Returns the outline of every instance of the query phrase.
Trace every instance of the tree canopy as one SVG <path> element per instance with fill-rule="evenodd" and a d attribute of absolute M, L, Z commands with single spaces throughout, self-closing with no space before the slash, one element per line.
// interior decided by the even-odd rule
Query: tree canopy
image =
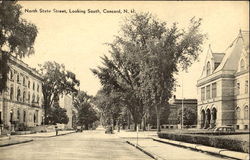
<path fill-rule="evenodd" d="M 7 76 L 9 69 L 8 62 L 10 54 L 14 55 L 20 58 L 27 56 L 31 54 L 34 54 L 34 50 L 33 46 L 38 32 L 37 27 L 33 24 L 26 21 L 25 19 L 21 18 L 22 13 L 21 10 L 21 5 L 17 4 L 16 1 L 5 1 L 5 0 L 0 3 L 0 83 L 0 92 L 1 92 L 6 88 Z"/>
<path fill-rule="evenodd" d="M 78 92 L 78 88 L 80 84 L 80 81 L 76 79 L 76 77 L 74 73 L 66 70 L 64 65 L 56 63 L 57 62 L 49 62 L 49 61 L 44 63 L 44 65 L 40 65 L 40 73 L 42 74 L 43 78 L 42 90 L 44 98 L 45 118 L 45 123 L 48 123 L 47 118 L 47 113 L 54 103 L 58 101 L 59 100 L 59 96 L 63 94 L 67 95 L 68 94 L 75 94 Z"/>
<path fill-rule="evenodd" d="M 104 90 L 120 95 L 125 103 L 124 103 L 132 115 L 135 124 L 140 123 L 142 118 L 152 107 L 155 109 L 157 117 L 157 129 L 160 130 L 160 118 L 161 108 L 167 107 L 167 103 L 172 94 L 176 81 L 174 77 L 179 71 L 187 69 L 198 57 L 199 54 L 202 50 L 202 45 L 205 38 L 204 34 L 200 33 L 199 29 L 201 24 L 201 19 L 192 18 L 187 29 L 178 28 L 177 22 L 167 27 L 166 22 L 162 22 L 149 13 L 135 13 L 126 18 L 124 24 L 122 24 L 120 35 L 116 36 L 114 42 L 109 44 L 110 48 L 109 52 L 111 55 L 110 59 L 106 56 L 102 57 L 103 65 L 91 70 L 99 78 Z"/>

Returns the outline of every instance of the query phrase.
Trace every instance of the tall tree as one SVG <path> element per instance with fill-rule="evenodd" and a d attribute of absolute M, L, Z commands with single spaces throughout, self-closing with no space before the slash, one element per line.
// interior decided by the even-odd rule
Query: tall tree
<path fill-rule="evenodd" d="M 115 41 L 110 46 L 111 58 L 103 57 L 102 59 L 104 67 L 92 70 L 100 79 L 104 89 L 113 91 L 122 95 L 131 114 L 136 125 L 142 118 L 149 109 L 150 108 L 155 108 L 157 119 L 157 130 L 160 131 L 160 115 L 162 107 L 167 107 L 167 103 L 172 94 L 175 84 L 174 74 L 178 73 L 180 69 L 187 69 L 198 57 L 205 35 L 199 32 L 199 28 L 201 24 L 201 19 L 196 20 L 195 18 L 191 19 L 190 25 L 187 31 L 184 29 L 178 29 L 176 22 L 170 27 L 166 27 L 166 22 L 162 22 L 150 14 L 148 13 L 136 13 L 127 18 L 121 29 L 121 35 L 116 37 Z"/>
<path fill-rule="evenodd" d="M 178 123 L 181 124 L 182 118 L 183 115 L 183 124 L 186 125 L 195 125 L 196 123 L 197 118 L 197 114 L 196 110 L 193 109 L 189 107 L 184 106 L 184 111 L 182 116 L 182 109 L 180 109 L 177 111 L 178 115 L 177 114 Z"/>
<path fill-rule="evenodd" d="M 43 77 L 43 81 L 42 90 L 44 98 L 45 118 L 45 123 L 48 124 L 48 112 L 53 105 L 53 104 L 59 100 L 58 97 L 63 94 L 75 94 L 79 91 L 76 89 L 80 86 L 80 81 L 76 79 L 76 77 L 74 73 L 66 70 L 64 65 L 56 63 L 57 62 L 45 62 L 44 65 L 40 65 L 40 73 L 41 73 Z"/>
<path fill-rule="evenodd" d="M 49 108 L 49 111 L 47 117 L 48 117 L 47 120 L 49 123 L 50 124 L 51 124 L 55 125 L 56 123 L 67 124 L 69 120 L 69 119 L 66 113 L 67 112 L 66 109 L 60 107 L 57 101 L 56 103 L 54 103 L 52 108 Z"/>
<path fill-rule="evenodd" d="M 79 91 L 77 95 L 74 99 L 74 107 L 77 109 L 78 113 L 77 124 L 82 126 L 83 124 L 85 127 L 85 129 L 88 129 L 92 124 L 98 120 L 97 113 L 93 106 L 92 101 L 93 97 L 89 95 L 85 92 L 83 91 Z"/>
<path fill-rule="evenodd" d="M 26 21 L 25 19 L 21 18 L 21 14 L 22 14 L 21 10 L 22 6 L 16 3 L 18 1 L 5 1 L 5 0 L 0 3 L 0 94 L 5 88 L 6 90 L 7 75 L 9 71 L 8 60 L 9 62 L 9 57 L 11 54 L 16 56 L 20 58 L 27 56 L 34 53 L 34 51 L 33 46 L 38 32 L 37 27 L 33 24 Z"/>
<path fill-rule="evenodd" d="M 187 30 L 183 29 L 178 29 L 176 22 L 170 27 L 165 29 L 162 33 L 155 37 L 152 37 L 146 41 L 145 54 L 140 56 L 141 72 L 141 78 L 142 90 L 143 94 L 146 94 L 147 100 L 150 107 L 154 107 L 156 111 L 157 121 L 157 131 L 160 131 L 160 122 L 161 108 L 166 107 L 170 97 L 172 97 L 172 92 L 174 88 L 176 80 L 173 75 L 178 73 L 181 70 L 185 70 L 197 59 L 199 54 L 202 50 L 202 46 L 205 35 L 199 32 L 199 28 L 201 24 L 201 19 L 196 20 L 195 18 L 190 19 L 190 24 Z M 160 23 L 160 28 L 166 24 Z M 148 18 L 150 19 L 150 15 Z"/>

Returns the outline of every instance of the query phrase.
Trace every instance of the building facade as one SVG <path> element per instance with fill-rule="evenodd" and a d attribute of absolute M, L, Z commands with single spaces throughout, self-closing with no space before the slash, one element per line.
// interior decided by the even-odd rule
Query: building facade
<path fill-rule="evenodd" d="M 233 126 L 237 129 L 249 129 L 249 31 L 240 31 L 238 35 L 231 45 L 226 49 L 225 53 L 214 53 L 210 46 L 209 48 L 201 76 L 197 83 L 198 97 L 198 128 L 213 128 L 216 126 L 225 126 L 223 125 Z"/>
<path fill-rule="evenodd" d="M 14 130 L 22 130 L 28 127 L 32 127 L 40 125 L 43 123 L 43 118 L 44 112 L 42 106 L 43 102 L 42 85 L 42 78 L 37 71 L 31 68 L 26 64 L 20 60 L 10 55 L 9 65 L 10 69 L 8 76 L 7 83 L 7 87 L 6 91 L 0 94 L 0 117 L 2 128 L 13 131 Z"/>
<path fill-rule="evenodd" d="M 72 129 L 73 127 L 73 111 L 75 111 L 73 104 L 73 98 L 72 96 L 68 94 L 69 95 L 61 95 L 59 99 L 59 106 L 62 108 L 66 109 L 67 112 L 66 113 L 69 119 L 68 123 L 65 126 L 66 129 Z"/>
<path fill-rule="evenodd" d="M 178 111 L 182 109 L 182 105 L 183 103 L 183 107 L 187 108 L 191 108 L 196 114 L 197 116 L 197 99 L 176 99 L 175 96 L 169 101 L 170 107 L 170 113 L 168 119 L 168 124 L 162 126 L 164 126 L 163 128 L 171 129 L 175 129 L 180 127 L 180 124 L 178 122 Z M 195 123 L 192 125 L 196 125 Z"/>

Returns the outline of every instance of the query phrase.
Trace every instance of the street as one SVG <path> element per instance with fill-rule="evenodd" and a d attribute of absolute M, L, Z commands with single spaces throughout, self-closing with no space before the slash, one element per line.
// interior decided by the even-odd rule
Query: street
<path fill-rule="evenodd" d="M 153 159 L 128 144 L 114 134 L 104 134 L 104 129 L 92 131 L 84 131 L 79 133 L 75 133 L 67 135 L 49 138 L 36 138 L 33 142 L 16 145 L 0 148 L 0 159 L 3 160 L 65 160 L 76 160 L 80 159 L 100 160 L 108 160 L 112 159 L 121 160 L 142 160 Z"/>
<path fill-rule="evenodd" d="M 136 139 L 132 140 L 136 132 L 124 132 L 113 134 L 104 134 L 104 128 L 98 128 L 97 130 L 83 131 L 84 132 L 74 133 L 62 136 L 47 138 L 34 138 L 34 141 L 32 142 L 21 144 L 5 147 L 0 148 L 0 160 L 45 160 L 43 159 L 52 160 L 75 160 L 79 159 L 102 160 L 143 160 L 152 159 L 152 158 L 130 145 L 125 142 L 125 139 L 130 139 L 131 143 Z M 218 160 L 223 158 L 214 156 L 199 152 L 194 151 L 187 149 L 161 143 L 153 141 L 147 138 L 146 139 L 140 136 L 139 144 L 146 149 L 152 152 L 156 153 L 163 159 L 170 159 L 172 160 L 181 159 L 190 160 L 188 159 Z M 192 154 L 192 157 L 188 156 Z M 145 134 L 144 136 L 149 136 Z"/>

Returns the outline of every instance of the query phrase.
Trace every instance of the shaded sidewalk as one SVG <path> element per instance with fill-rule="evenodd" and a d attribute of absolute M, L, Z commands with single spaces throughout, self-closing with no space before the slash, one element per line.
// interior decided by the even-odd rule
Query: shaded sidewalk
<path fill-rule="evenodd" d="M 46 132 L 40 133 L 40 132 L 38 133 L 22 135 L 12 135 L 8 137 L 9 136 L 6 136 L 0 137 L 0 147 L 3 147 L 13 145 L 24 143 L 30 142 L 34 140 L 32 139 L 39 138 L 45 138 L 56 137 L 56 133 L 54 132 Z M 75 133 L 75 131 L 59 131 L 58 135 L 57 136 L 67 135 L 68 134 Z"/>
<path fill-rule="evenodd" d="M 120 132 L 116 132 L 117 136 L 118 136 L 123 139 L 129 144 L 135 146 L 135 147 L 151 157 L 155 159 L 161 160 L 168 159 L 168 160 L 172 159 L 176 159 L 176 155 L 179 159 L 187 160 L 191 158 L 192 159 L 202 160 L 209 159 L 209 156 L 215 155 L 213 159 L 222 159 L 227 158 L 243 160 L 248 160 L 250 156 L 246 153 L 231 151 L 229 150 L 212 147 L 205 146 L 201 145 L 182 142 L 159 138 L 156 135 L 156 131 L 155 133 L 151 132 L 139 132 L 137 140 L 137 133 L 135 132 L 130 132 L 122 131 Z"/>

